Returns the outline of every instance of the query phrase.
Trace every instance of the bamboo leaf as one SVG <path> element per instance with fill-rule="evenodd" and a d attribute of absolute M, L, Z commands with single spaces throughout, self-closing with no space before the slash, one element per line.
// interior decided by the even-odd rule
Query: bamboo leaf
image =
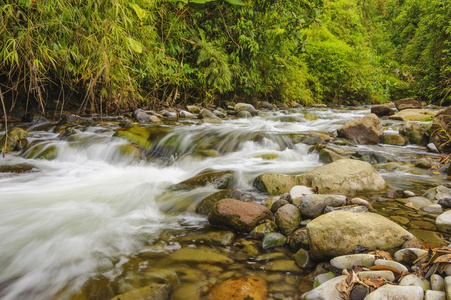
<path fill-rule="evenodd" d="M 138 53 L 142 53 L 143 47 L 141 43 L 137 41 L 132 38 L 128 37 L 127 40 L 127 41 L 129 45 L 132 50 Z"/>
<path fill-rule="evenodd" d="M 147 11 L 143 9 L 139 6 L 136 4 L 131 4 L 131 6 L 135 12 L 138 17 L 141 21 L 147 17 Z"/>
<path fill-rule="evenodd" d="M 239 0 L 225 0 L 225 2 L 227 2 L 233 5 L 243 6 L 246 4 L 243 1 Z"/>

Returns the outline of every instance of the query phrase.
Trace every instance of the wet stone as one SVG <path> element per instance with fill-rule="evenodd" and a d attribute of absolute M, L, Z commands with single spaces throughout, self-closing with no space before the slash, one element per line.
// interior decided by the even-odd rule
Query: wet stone
<path fill-rule="evenodd" d="M 443 232 L 446 232 L 451 233 L 451 210 L 447 211 L 438 216 L 436 220 L 436 224 L 439 230 Z"/>
<path fill-rule="evenodd" d="M 276 260 L 268 262 L 265 266 L 264 269 L 269 271 L 286 272 L 290 272 L 297 273 L 302 271 L 303 270 L 299 267 L 298 267 L 294 260 L 290 259 L 291 260 Z"/>
<path fill-rule="evenodd" d="M 283 199 L 280 199 L 276 201 L 272 204 L 270 211 L 271 210 L 272 213 L 276 213 L 279 208 L 287 204 L 291 204 L 288 201 Z"/>
<path fill-rule="evenodd" d="M 398 223 L 399 224 L 403 225 L 407 225 L 409 223 L 409 219 L 405 217 L 399 216 L 391 216 L 390 218 L 394 221 Z"/>
<path fill-rule="evenodd" d="M 275 223 L 275 222 L 269 220 L 265 220 L 265 222 L 257 226 L 249 233 L 249 237 L 256 239 L 261 239 L 263 238 L 265 234 L 269 233 L 274 232 L 277 230 L 277 226 Z"/>
<path fill-rule="evenodd" d="M 298 266 L 301 268 L 306 269 L 313 268 L 315 265 L 310 256 L 308 251 L 304 249 L 299 249 L 301 250 L 297 251 L 293 258 Z"/>
<path fill-rule="evenodd" d="M 339 276 L 327 281 L 314 289 L 302 295 L 301 299 L 306 300 L 318 300 L 322 299 L 333 300 L 342 300 L 338 291 L 336 288 L 336 285 L 343 280 L 347 278 L 346 274 L 341 276 Z"/>
<path fill-rule="evenodd" d="M 335 276 L 333 272 L 327 272 L 329 273 L 324 273 L 319 275 L 315 277 L 313 285 L 314 289 L 315 288 L 332 279 L 336 277 Z"/>
<path fill-rule="evenodd" d="M 443 199 L 445 200 L 439 200 L 437 204 L 428 205 L 421 208 L 424 212 L 431 214 L 439 214 L 443 213 L 443 208 L 447 208 L 447 203 L 444 207 L 442 203 L 448 199 Z M 451 197 L 449 203 L 451 206 Z"/>
<path fill-rule="evenodd" d="M 290 235 L 289 242 L 289 247 L 291 251 L 295 252 L 302 248 L 303 249 L 307 250 L 309 249 L 308 240 L 308 236 L 307 229 L 305 228 L 300 228 L 296 230 Z"/>
<path fill-rule="evenodd" d="M 358 286 L 354 288 L 351 292 L 350 296 L 350 300 L 363 300 L 368 295 L 370 291 L 369 288 L 362 285 L 358 285 Z"/>
<path fill-rule="evenodd" d="M 285 245 L 287 241 L 286 237 L 279 233 L 275 232 L 273 233 L 269 233 L 265 234 L 262 243 L 262 248 L 264 249 L 268 249 L 276 247 L 280 247 Z"/>
<path fill-rule="evenodd" d="M 301 215 L 298 208 L 292 204 L 286 204 L 278 209 L 274 216 L 275 217 L 275 221 L 279 229 L 283 234 L 287 236 L 291 234 L 295 230 L 299 227 L 301 220 Z"/>
<path fill-rule="evenodd" d="M 374 265 L 375 257 L 374 255 L 366 254 L 355 254 L 351 255 L 346 255 L 340 256 L 333 258 L 330 262 L 332 266 L 338 269 L 349 269 L 353 267 L 354 266 L 361 266 L 370 267 Z"/>
<path fill-rule="evenodd" d="M 420 249 L 416 248 L 406 248 L 404 249 L 399 250 L 394 254 L 394 258 L 397 262 L 404 263 L 410 265 L 420 256 L 428 252 L 425 250 Z"/>

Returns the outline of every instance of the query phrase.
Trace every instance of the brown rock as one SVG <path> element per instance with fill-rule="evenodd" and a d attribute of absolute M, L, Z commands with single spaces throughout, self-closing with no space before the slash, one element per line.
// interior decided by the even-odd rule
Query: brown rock
<path fill-rule="evenodd" d="M 383 128 L 378 117 L 374 114 L 369 114 L 364 117 L 349 121 L 346 124 L 339 128 L 337 132 L 339 137 L 343 137 L 347 139 L 355 142 L 359 144 L 375 144 L 379 143 L 383 135 Z"/>
<path fill-rule="evenodd" d="M 272 214 L 269 209 L 262 205 L 254 202 L 245 202 L 234 199 L 222 199 L 215 204 L 210 212 L 208 217 L 209 221 L 212 225 L 224 226 L 235 230 L 239 232 L 249 232 L 257 226 L 258 224 L 266 219 L 270 219 Z"/>
<path fill-rule="evenodd" d="M 450 152 L 451 150 L 451 137 L 450 139 L 451 133 L 451 106 L 438 113 L 435 117 L 435 121 L 431 128 L 431 132 L 430 141 L 436 146 L 439 151 Z"/>
<path fill-rule="evenodd" d="M 406 109 L 422 109 L 422 106 L 420 102 L 413 98 L 404 98 L 406 99 L 402 99 L 394 101 L 395 107 L 400 111 Z"/>
<path fill-rule="evenodd" d="M 371 107 L 371 113 L 376 114 L 378 117 L 389 116 L 394 114 L 394 111 L 387 105 L 381 104 L 383 105 L 375 105 Z"/>
<path fill-rule="evenodd" d="M 210 300 L 222 300 L 226 299 L 243 300 L 263 300 L 267 299 L 268 288 L 265 280 L 259 277 L 255 276 L 247 276 L 237 279 L 230 279 L 223 282 L 214 287 L 207 299 Z"/>

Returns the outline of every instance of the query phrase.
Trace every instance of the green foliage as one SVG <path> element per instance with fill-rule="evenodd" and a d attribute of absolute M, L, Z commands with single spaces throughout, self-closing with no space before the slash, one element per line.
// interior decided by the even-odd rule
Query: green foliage
<path fill-rule="evenodd" d="M 72 1 L 52 0 L 22 0 L 18 1 L 0 0 L 0 79 L 6 91 L 5 95 L 15 103 L 26 106 L 38 104 L 40 110 L 51 109 L 63 110 L 65 105 L 92 111 L 123 109 L 142 105 L 161 106 L 179 105 L 189 102 L 219 102 L 233 98 L 246 101 L 263 99 L 276 102 L 327 103 L 379 102 L 410 95 L 412 91 L 426 99 L 448 101 L 450 95 L 451 69 L 449 45 L 450 36 L 451 2 L 444 0 L 423 1 L 415 0 L 246 0 L 114 0 L 107 3 L 102 0 L 76 0 Z"/>

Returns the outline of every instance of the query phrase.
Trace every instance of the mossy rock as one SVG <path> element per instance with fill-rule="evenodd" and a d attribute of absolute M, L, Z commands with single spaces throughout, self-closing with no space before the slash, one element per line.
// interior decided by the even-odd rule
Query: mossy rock
<path fill-rule="evenodd" d="M 319 119 L 319 117 L 311 113 L 306 113 L 304 117 L 307 120 L 311 121 Z"/>
<path fill-rule="evenodd" d="M 19 150 L 23 148 L 23 143 L 20 141 L 25 138 L 29 135 L 27 131 L 21 128 L 17 127 L 12 127 L 12 128 L 8 130 L 7 135 L 8 137 L 6 143 L 6 152 L 12 151 L 15 150 Z M 3 151 L 5 143 L 6 137 L 7 136 L 3 136 L 0 140 L 0 144 Z"/>
<path fill-rule="evenodd" d="M 198 187 L 202 187 L 210 184 L 214 186 L 215 188 L 220 189 L 225 189 L 230 187 L 232 183 L 233 179 L 233 172 L 229 171 L 222 171 L 218 172 L 207 172 L 197 176 L 188 179 L 177 184 L 173 186 L 173 190 L 177 190 L 182 189 L 190 190 Z"/>
<path fill-rule="evenodd" d="M 58 148 L 55 146 L 57 145 L 50 145 L 46 147 L 44 147 L 44 149 L 37 154 L 34 158 L 37 159 L 53 160 L 54 158 L 55 160 L 58 155 Z"/>
<path fill-rule="evenodd" d="M 122 138 L 130 142 L 131 143 L 135 144 L 148 151 L 152 150 L 152 142 L 149 140 L 151 135 L 151 131 L 147 128 L 141 127 L 132 127 L 125 130 L 118 131 L 112 136 Z"/>
<path fill-rule="evenodd" d="M 35 168 L 34 166 L 27 164 L 17 164 L 15 165 L 0 165 L 0 173 L 24 173 L 30 171 L 34 168 Z"/>
<path fill-rule="evenodd" d="M 278 158 L 279 156 L 277 154 L 271 153 L 266 153 L 268 154 L 263 154 L 255 156 L 257 158 L 261 158 L 265 160 L 273 160 Z"/>
<path fill-rule="evenodd" d="M 142 158 L 142 155 L 141 150 L 138 146 L 131 144 L 126 144 L 118 146 L 118 154 L 122 157 L 126 157 L 134 160 L 138 160 Z"/>
<path fill-rule="evenodd" d="M 171 289 L 170 285 L 166 284 L 156 284 L 156 283 L 137 289 L 133 290 L 117 296 L 109 300 L 131 300 L 142 299 L 163 300 L 168 299 Z"/>

